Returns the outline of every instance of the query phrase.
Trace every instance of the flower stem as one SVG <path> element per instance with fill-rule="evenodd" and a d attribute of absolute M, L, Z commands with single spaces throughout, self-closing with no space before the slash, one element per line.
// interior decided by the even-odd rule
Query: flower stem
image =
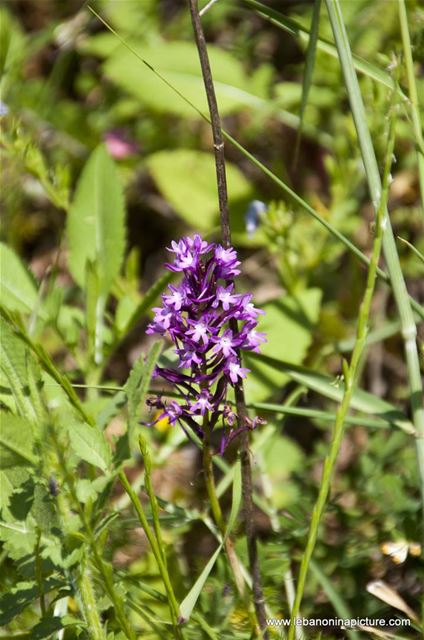
<path fill-rule="evenodd" d="M 204 427 L 203 454 L 203 467 L 206 487 L 214 520 L 222 536 L 224 537 L 226 527 L 216 490 L 210 441 L 210 429 L 204 420 Z M 245 591 L 244 580 L 238 558 L 235 552 L 233 542 L 228 535 L 224 540 L 224 545 L 227 555 L 234 577 L 235 583 L 239 594 L 243 599 L 245 596 Z"/>
<path fill-rule="evenodd" d="M 199 56 L 209 110 L 214 146 L 222 240 L 224 246 L 228 248 L 231 244 L 231 234 L 229 217 L 223 134 L 206 43 L 196 0 L 189 0 L 190 11 L 194 34 Z M 243 430 L 241 436 L 240 456 L 242 465 L 243 507 L 246 534 L 255 610 L 262 636 L 266 640 L 270 637 L 267 631 L 265 605 L 261 581 L 253 514 L 252 479 L 248 433 Z M 239 426 L 244 427 L 247 415 L 242 381 L 236 387 L 236 399 L 239 418 Z M 214 493 L 213 472 L 212 476 L 206 479 L 209 483 L 208 492 Z M 207 464 L 205 466 L 205 477 L 209 473 Z M 236 320 L 231 328 L 236 330 Z"/>

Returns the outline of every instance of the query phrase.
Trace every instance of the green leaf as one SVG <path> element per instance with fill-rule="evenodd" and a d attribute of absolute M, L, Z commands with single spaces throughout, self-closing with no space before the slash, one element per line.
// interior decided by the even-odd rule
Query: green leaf
<path fill-rule="evenodd" d="M 287 361 L 294 364 L 298 364 L 302 362 L 311 343 L 314 327 L 318 319 L 320 310 L 321 290 L 315 288 L 302 291 L 296 296 L 286 295 L 280 299 L 264 305 L 265 314 L 259 325 L 259 330 L 265 332 L 267 336 L 267 343 L 262 346 L 261 353 L 277 359 Z M 246 391 L 246 398 L 248 402 L 260 402 L 268 398 L 278 389 L 287 382 L 288 378 L 281 369 L 278 373 L 266 364 L 264 360 L 249 355 L 244 355 L 244 360 L 248 368 L 252 370 L 252 374 L 247 377 L 245 385 Z"/>
<path fill-rule="evenodd" d="M 186 222 L 195 228 L 204 231 L 210 230 L 214 224 L 218 224 L 218 203 L 215 166 L 213 154 L 185 149 L 162 151 L 149 156 L 146 163 L 151 172 L 158 187 L 166 199 Z M 243 208 L 252 197 L 252 191 L 248 181 L 236 166 L 226 163 L 230 209 Z"/>
<path fill-rule="evenodd" d="M 71 447 L 75 454 L 85 461 L 97 467 L 106 472 L 110 463 L 111 455 L 110 448 L 105 438 L 104 433 L 100 431 L 97 427 L 93 427 L 87 424 L 75 421 L 71 419 L 68 424 L 68 430 Z"/>
<path fill-rule="evenodd" d="M 141 58 L 147 59 L 157 72 L 170 83 L 202 112 L 207 112 L 207 104 L 199 60 L 195 44 L 190 42 L 166 41 L 157 41 L 141 46 L 129 41 L 128 43 Z M 138 98 L 141 102 L 154 111 L 188 117 L 199 117 L 183 100 L 175 100 L 172 90 L 165 83 L 159 83 L 147 68 L 134 64 L 133 53 L 122 46 L 114 50 L 104 66 L 104 73 L 119 86 Z M 237 111 L 245 107 L 262 107 L 268 92 L 268 78 L 264 76 L 265 83 L 258 87 L 258 82 L 252 83 L 245 72 L 242 64 L 231 54 L 209 44 L 208 50 L 220 112 L 224 115 Z"/>
<path fill-rule="evenodd" d="M 0 625 L 4 626 L 10 622 L 28 606 L 32 604 L 38 597 L 39 593 L 38 585 L 33 581 L 27 581 L 23 582 L 19 582 L 6 593 L 3 594 L 0 599 Z M 53 578 L 50 578 L 43 583 L 44 594 L 62 585 L 59 581 Z"/>
<path fill-rule="evenodd" d="M 0 470 L 0 511 L 8 507 L 11 498 L 15 492 L 30 479 L 31 466 L 27 465 L 28 466 L 16 466 L 3 469 L 5 470 Z"/>
<path fill-rule="evenodd" d="M 267 475 L 273 480 L 270 482 L 271 496 L 271 500 L 275 509 L 286 508 L 298 498 L 298 490 L 297 486 L 289 481 L 289 479 L 293 472 L 301 469 L 304 465 L 304 456 L 302 451 L 295 442 L 283 436 L 276 435 L 267 441 L 261 450 Z M 280 463 L 284 460 L 284 466 Z"/>
<path fill-rule="evenodd" d="M 3 243 L 0 243 L 0 294 L 2 302 L 7 309 L 24 313 L 31 313 L 37 302 L 37 288 L 33 277 L 27 270 L 20 259 L 12 249 Z"/>
<path fill-rule="evenodd" d="M 99 145 L 90 156 L 79 179 L 74 198 L 69 211 L 67 223 L 67 235 L 70 247 L 69 266 L 74 279 L 81 287 L 85 286 L 87 261 L 95 263 L 98 269 L 100 284 L 100 290 L 104 295 L 108 292 L 113 281 L 119 273 L 122 264 L 125 246 L 125 213 L 123 193 L 115 165 L 104 145 Z"/>
<path fill-rule="evenodd" d="M 11 523 L 0 521 L 0 539 L 3 543 L 4 548 L 7 550 L 9 557 L 16 560 L 33 553 L 34 551 L 37 539 L 37 535 L 33 527 L 24 522 Z"/>
<path fill-rule="evenodd" d="M 154 369 L 160 354 L 164 343 L 160 340 L 152 345 L 147 358 L 143 355 L 137 360 L 132 369 L 125 385 L 125 390 L 128 400 L 128 446 L 130 451 L 135 447 L 135 428 L 144 404 L 146 394 L 148 390 Z"/>
<path fill-rule="evenodd" d="M 53 497 L 45 486 L 41 484 L 36 484 L 34 488 L 33 501 L 31 510 L 31 514 L 34 518 L 39 531 L 41 531 L 46 534 L 49 534 L 53 527 L 58 526 L 58 520 Z"/>
<path fill-rule="evenodd" d="M 37 419 L 36 407 L 38 398 L 33 396 L 38 395 L 33 387 L 32 380 L 39 378 L 37 366 L 24 344 L 19 339 L 13 330 L 10 324 L 0 317 L 0 384 L 6 389 L 10 389 L 14 400 L 14 412 L 21 414 L 33 422 Z"/>
<path fill-rule="evenodd" d="M 143 402 L 148 389 L 153 371 L 163 346 L 163 342 L 159 340 L 152 345 L 147 358 L 143 355 L 137 360 L 132 369 L 125 385 L 125 390 L 128 400 L 128 410 L 130 422 L 133 422 L 138 416 L 140 406 Z"/>
<path fill-rule="evenodd" d="M 0 361 L 2 374 L 8 379 L 16 400 L 17 405 L 23 406 L 19 409 L 28 417 L 36 418 L 33 404 L 36 398 L 32 397 L 32 403 L 28 398 L 28 380 L 31 370 L 32 360 L 28 360 L 29 356 L 28 347 L 30 352 L 35 355 L 44 369 L 63 390 L 66 394 L 70 402 L 84 420 L 94 426 L 94 420 L 85 410 L 74 389 L 66 376 L 61 374 L 44 348 L 38 343 L 34 342 L 22 326 L 12 324 L 14 320 L 11 315 L 4 307 L 0 307 L 0 331 L 1 339 L 0 344 L 2 349 Z"/>
<path fill-rule="evenodd" d="M 87 626 L 82 621 L 70 616 L 66 616 L 62 618 L 55 616 L 47 616 L 42 618 L 40 622 L 31 629 L 31 640 L 42 640 L 46 638 L 51 638 L 52 634 L 61 630 L 72 627 Z"/>
<path fill-rule="evenodd" d="M 23 417 L 14 415 L 4 411 L 0 411 L 0 422 L 1 426 L 0 433 L 0 463 L 3 470 L 10 467 L 18 466 L 33 465 L 37 463 L 37 457 L 33 454 L 34 440 L 33 428 L 30 422 Z"/>

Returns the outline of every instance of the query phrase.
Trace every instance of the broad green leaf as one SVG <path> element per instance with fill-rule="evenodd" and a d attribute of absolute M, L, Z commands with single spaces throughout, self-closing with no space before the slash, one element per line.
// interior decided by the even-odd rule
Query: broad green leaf
<path fill-rule="evenodd" d="M 159 40 L 142 46 L 129 41 L 136 54 L 149 62 L 159 74 L 197 107 L 201 112 L 207 112 L 207 103 L 196 45 L 192 42 L 166 41 Z M 199 117 L 182 99 L 176 101 L 172 90 L 164 83 L 158 82 L 147 68 L 139 64 L 134 64 L 134 54 L 123 46 L 115 49 L 104 65 L 105 74 L 119 86 L 137 97 L 146 106 L 155 111 L 189 117 Z M 208 50 L 220 112 L 225 115 L 247 107 L 262 107 L 268 92 L 268 78 L 264 76 L 265 84 L 259 87 L 257 81 L 253 84 L 246 74 L 242 64 L 230 53 L 209 44 Z"/>
<path fill-rule="evenodd" d="M 34 441 L 33 427 L 30 422 L 21 416 L 14 415 L 4 411 L 0 411 L 0 463 L 2 470 L 10 467 L 26 465 L 33 465 L 37 462 L 37 458 L 33 453 Z"/>
<path fill-rule="evenodd" d="M 63 390 L 73 406 L 84 420 L 94 426 L 94 419 L 88 415 L 74 389 L 66 376 L 59 372 L 52 360 L 41 344 L 34 342 L 22 326 L 12 325 L 13 317 L 1 306 L 0 329 L 1 345 L 0 371 L 8 379 L 16 400 L 17 405 L 22 406 L 19 410 L 27 416 L 36 417 L 33 404 L 38 399 L 33 396 L 30 403 L 28 396 L 28 386 L 29 372 L 33 378 L 34 374 L 30 373 L 32 365 L 27 367 L 28 362 L 32 363 L 28 352 L 35 356 L 44 369 Z"/>
<path fill-rule="evenodd" d="M 48 535 L 51 531 L 53 527 L 58 527 L 59 523 L 57 516 L 56 509 L 55 500 L 46 487 L 40 484 L 36 484 L 34 488 L 33 501 L 31 509 L 31 514 L 37 524 L 38 530 Z"/>
<path fill-rule="evenodd" d="M 4 510 L 9 504 L 11 498 L 14 492 L 27 482 L 30 478 L 32 467 L 28 464 L 24 466 L 17 466 L 0 469 L 0 510 Z"/>
<path fill-rule="evenodd" d="M 30 313 L 36 305 L 37 301 L 37 290 L 35 282 L 32 276 L 27 270 L 20 259 L 12 249 L 3 243 L 0 243 L 0 294 L 2 302 L 7 309 L 24 313 Z"/>
<path fill-rule="evenodd" d="M 4 4 L 0 9 L 0 40 L 1 44 L 0 51 L 0 71 L 1 81 L 0 88 L 3 99 L 6 99 L 6 90 L 8 85 L 15 81 L 19 73 L 22 61 L 26 52 L 26 40 L 18 20 L 13 17 L 12 12 L 7 10 Z M 11 5 L 8 6 L 13 9 Z"/>
<path fill-rule="evenodd" d="M 320 310 L 321 290 L 315 288 L 302 291 L 296 296 L 285 295 L 280 299 L 261 306 L 265 311 L 265 315 L 259 324 L 259 331 L 265 332 L 267 336 L 267 343 L 263 345 L 260 353 L 295 364 L 300 364 L 305 357 L 312 340 L 314 327 L 318 320 Z M 262 360 L 253 357 L 249 354 L 244 356 L 245 365 L 253 371 L 247 378 L 245 383 L 246 393 L 247 402 L 260 402 L 268 398 L 286 383 L 288 379 L 284 373 L 271 368 Z"/>
<path fill-rule="evenodd" d="M 204 587 L 206 581 L 224 545 L 225 540 L 230 534 L 236 522 L 240 507 L 242 491 L 241 469 L 240 462 L 236 462 L 234 473 L 232 501 L 232 505 L 226 531 L 225 532 L 224 539 L 213 554 L 209 560 L 193 586 L 183 601 L 180 606 L 180 615 L 183 620 L 188 620 Z"/>
<path fill-rule="evenodd" d="M 36 581 L 27 581 L 23 582 L 19 582 L 0 597 L 0 625 L 4 626 L 10 622 L 28 606 L 32 604 L 39 596 L 39 589 Z M 44 581 L 43 588 L 46 593 L 63 585 L 56 578 L 50 578 Z"/>
<path fill-rule="evenodd" d="M 264 461 L 264 467 L 270 479 L 271 499 L 274 507 L 279 509 L 287 506 L 298 498 L 298 490 L 297 486 L 289 481 L 289 479 L 292 473 L 301 469 L 304 463 L 304 456 L 302 451 L 295 442 L 283 436 L 275 435 L 265 443 L 261 449 L 261 453 Z M 285 464 L 280 464 L 283 459 Z"/>
<path fill-rule="evenodd" d="M 159 189 L 167 200 L 184 220 L 194 228 L 204 231 L 210 230 L 214 224 L 219 224 L 218 213 L 219 213 L 216 180 L 216 172 L 213 153 L 208 153 L 185 149 L 162 151 L 150 156 L 147 160 L 147 164 Z M 246 204 L 252 198 L 252 190 L 247 180 L 237 167 L 227 162 L 226 166 L 230 209 L 234 210 L 238 206 L 244 209 Z"/>
<path fill-rule="evenodd" d="M 0 540 L 3 544 L 3 548 L 6 549 L 10 558 L 16 560 L 28 555 L 33 554 L 37 539 L 37 534 L 34 528 L 33 522 L 31 519 L 31 525 L 24 521 L 11 522 L 0 521 Z"/>
<path fill-rule="evenodd" d="M 51 638 L 53 633 L 58 632 L 63 629 L 75 627 L 86 627 L 85 623 L 78 619 L 71 616 L 66 616 L 62 618 L 49 615 L 45 617 L 31 629 L 31 640 L 42 640 L 46 638 Z"/>
<path fill-rule="evenodd" d="M 37 417 L 37 408 L 39 401 L 38 392 L 35 387 L 39 380 L 39 374 L 37 365 L 32 356 L 19 339 L 9 323 L 0 316 L 0 385 L 11 392 L 14 402 L 13 412 L 23 415 L 32 422 L 35 422 Z M 9 401 L 6 405 L 10 407 Z"/>
<path fill-rule="evenodd" d="M 101 293 L 107 294 L 114 279 L 119 273 L 122 264 L 125 246 L 125 213 L 123 193 L 115 165 L 103 144 L 94 150 L 89 158 L 78 181 L 74 198 L 69 211 L 67 223 L 67 235 L 70 249 L 69 264 L 71 272 L 75 280 L 81 287 L 85 287 L 86 268 L 88 261 L 96 264 L 99 276 Z"/>
<path fill-rule="evenodd" d="M 83 460 L 97 467 L 106 472 L 110 463 L 111 455 L 110 447 L 105 438 L 104 433 L 99 430 L 98 427 L 93 427 L 87 424 L 71 420 L 70 418 L 68 425 L 68 432 L 71 447 L 75 454 Z"/>

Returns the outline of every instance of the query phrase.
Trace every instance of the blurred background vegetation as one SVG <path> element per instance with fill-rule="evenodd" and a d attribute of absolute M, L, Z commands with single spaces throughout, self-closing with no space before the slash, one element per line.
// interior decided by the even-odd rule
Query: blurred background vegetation
<path fill-rule="evenodd" d="M 220 236 L 210 125 L 156 75 L 162 75 L 202 112 L 208 111 L 187 6 L 180 0 L 93 0 L 90 4 L 111 27 L 111 31 L 82 3 L 76 0 L 11 0 L 0 7 L 2 207 L 3 272 L 29 268 L 27 291 L 37 282 L 37 319 L 32 318 L 31 333 L 73 383 L 117 387 L 125 383 L 132 365 L 151 345 L 144 332 L 149 316 L 144 294 L 161 278 L 170 240 L 198 231 L 212 239 Z M 368 254 L 371 248 L 373 215 L 355 130 L 325 10 L 321 11 L 318 43 L 307 102 L 301 106 L 313 3 L 293 0 L 268 1 L 265 6 L 251 0 L 218 0 L 203 18 L 224 129 L 315 209 L 320 216 Z M 342 355 L 350 350 L 367 271 L 354 255 L 239 150 L 227 141 L 226 152 L 233 241 L 243 261 L 243 286 L 267 312 L 261 328 L 269 337 L 264 354 L 325 374 L 337 391 Z M 363 412 L 347 430 L 302 610 L 306 616 L 334 616 L 341 602 L 353 616 L 395 617 L 394 602 L 368 593 L 369 582 L 381 579 L 419 613 L 424 568 L 414 546 L 403 563 L 386 550 L 419 542 L 419 501 L 415 452 L 409 435 L 394 425 L 370 426 Z M 262 409 L 258 411 L 269 423 L 254 434 L 252 448 L 257 490 L 263 503 L 256 513 L 267 603 L 276 615 L 287 614 L 288 583 L 298 567 L 332 421 Z M 68 216 L 78 180 L 90 154 L 100 145 L 114 161 L 125 198 L 125 240 L 117 251 L 118 273 L 112 268 L 102 330 L 103 356 L 97 360 L 91 337 L 92 316 L 85 272 L 74 244 L 92 242 L 83 224 L 74 232 Z M 182 595 L 211 555 L 215 543 L 203 522 L 186 515 L 191 508 L 202 510 L 205 498 L 196 449 L 165 423 L 148 432 L 156 459 L 154 478 L 157 495 L 182 509 L 164 517 L 170 562 L 175 564 L 176 590 Z M 408 385 L 396 310 L 390 289 L 380 281 L 372 305 L 372 339 L 362 365 L 361 388 L 403 410 L 408 419 Z M 393 0 L 346 0 L 341 3 L 353 52 L 398 81 L 405 91 L 397 2 Z M 415 138 L 406 108 L 399 117 L 389 204 L 395 234 L 424 252 Z M 114 564 L 124 589 L 137 595 L 137 575 L 156 588 L 159 576 L 141 535 L 123 502 L 121 519 L 110 524 L 106 556 Z M 247 403 L 271 403 L 334 412 L 334 403 L 290 373 L 251 361 L 255 373 L 247 385 Z M 200 611 L 221 638 L 246 638 L 246 615 L 228 585 L 225 563 L 220 560 L 199 600 Z M 366 72 L 359 74 L 370 130 L 381 166 L 385 158 L 389 88 Z M 110 441 L 122 434 L 124 419 L 118 402 L 111 410 L 111 392 L 80 390 L 85 405 L 103 417 Z M 420 103 L 424 104 L 424 10 L 417 1 L 407 4 Z M 3 601 L 13 586 L 25 580 L 25 553 L 3 532 Z M 397 242 L 410 294 L 418 300 L 424 293 L 423 265 L 407 243 Z M 28 598 L 15 619 L 2 613 L 10 631 L 28 630 L 37 620 L 37 606 Z M 98 510 L 102 486 L 87 489 L 87 471 L 79 462 L 81 502 L 96 501 Z M 254 231 L 246 229 L 246 214 L 253 199 L 266 204 Z M 114 629 L 109 602 L 105 595 L 100 606 Z M 72 627 L 65 637 L 84 637 L 84 630 Z M 200 624 L 190 637 L 211 637 Z M 418 637 L 412 629 L 399 631 L 398 637 Z M 122 497 L 116 489 L 113 505 L 118 510 Z M 90 202 L 90 181 L 86 178 L 84 195 Z M 13 308 L 31 318 L 30 308 Z M 345 637 L 342 632 L 325 632 L 332 638 Z M 135 456 L 133 474 L 142 467 Z"/>

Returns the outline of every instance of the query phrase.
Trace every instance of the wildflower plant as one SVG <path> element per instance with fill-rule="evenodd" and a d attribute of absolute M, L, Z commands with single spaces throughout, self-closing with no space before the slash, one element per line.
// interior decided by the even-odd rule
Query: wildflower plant
<path fill-rule="evenodd" d="M 174 256 L 173 262 L 165 265 L 171 271 L 184 274 L 179 286 L 169 285 L 169 292 L 162 295 L 163 306 L 153 309 L 155 316 L 145 332 L 169 337 L 174 345 L 174 352 L 178 357 L 178 369 L 156 366 L 154 377 L 161 378 L 175 387 L 181 395 L 181 400 L 163 400 L 161 396 L 148 400 L 149 405 L 163 410 L 157 420 L 167 418 L 171 424 L 179 424 L 189 436 L 190 428 L 203 440 L 205 423 L 211 431 L 220 421 L 224 429 L 220 447 L 221 452 L 243 429 L 253 429 L 261 422 L 260 418 L 250 419 L 241 424 L 229 401 L 229 391 L 248 375 L 249 369 L 242 366 L 240 351 L 259 351 L 260 344 L 266 341 L 265 334 L 257 331 L 258 317 L 265 312 L 254 306 L 251 294 L 236 294 L 234 278 L 240 274 L 239 263 L 235 249 L 204 241 L 198 234 L 192 238 L 186 237 L 177 242 L 173 241 L 169 250 Z"/>

